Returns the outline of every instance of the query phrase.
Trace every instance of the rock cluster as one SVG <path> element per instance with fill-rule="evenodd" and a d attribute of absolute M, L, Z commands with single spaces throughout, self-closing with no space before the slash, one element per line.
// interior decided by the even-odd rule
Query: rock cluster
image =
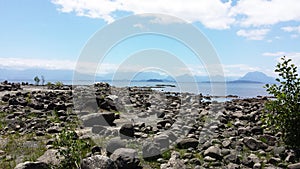
<path fill-rule="evenodd" d="M 21 88 L 21 84 L 19 83 L 10 83 L 7 81 L 3 81 L 5 82 L 1 82 L 0 85 L 0 92 L 5 91 L 15 91 L 23 89 Z"/>
<path fill-rule="evenodd" d="M 38 136 L 59 133 L 64 126 L 78 118 L 82 120 L 81 128 L 90 133 L 85 135 L 94 139 L 99 138 L 103 139 L 103 144 L 93 148 L 90 154 L 81 163 L 81 168 L 89 169 L 94 168 L 106 169 L 111 168 L 143 168 L 146 160 L 156 163 L 161 169 L 194 168 L 252 168 L 256 169 L 265 168 L 299 168 L 300 155 L 299 150 L 291 149 L 285 146 L 280 140 L 281 133 L 274 133 L 265 128 L 260 120 L 264 109 L 266 98 L 235 99 L 230 101 L 222 102 L 204 100 L 204 96 L 187 93 L 161 92 L 145 88 L 135 87 L 117 88 L 104 83 L 99 83 L 92 86 L 75 86 L 73 92 L 70 90 L 20 91 L 2 94 L 0 107 L 0 111 L 5 114 L 4 120 L 7 125 L 0 130 L 1 136 L 16 132 L 23 133 L 34 133 Z M 39 162 L 44 164 L 47 159 Z"/>

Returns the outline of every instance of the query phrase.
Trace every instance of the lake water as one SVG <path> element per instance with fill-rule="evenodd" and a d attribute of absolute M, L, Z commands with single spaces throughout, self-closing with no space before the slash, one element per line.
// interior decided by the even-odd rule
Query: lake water
<path fill-rule="evenodd" d="M 198 94 L 202 93 L 204 96 L 207 95 L 220 96 L 235 95 L 242 98 L 250 98 L 260 96 L 268 96 L 268 94 L 263 86 L 264 86 L 264 84 L 256 83 L 195 83 L 190 83 L 186 82 L 178 84 L 171 82 L 162 82 L 164 83 L 158 82 L 126 82 L 119 81 L 111 83 L 112 85 L 117 87 L 132 86 L 147 86 L 149 87 L 154 86 L 158 84 L 171 85 L 176 85 L 176 87 L 155 88 L 157 89 L 155 90 L 165 91 L 182 92 L 186 92 Z"/>
<path fill-rule="evenodd" d="M 250 98 L 260 96 L 268 96 L 268 93 L 267 93 L 265 88 L 263 88 L 264 84 L 256 83 L 192 83 L 186 82 L 178 83 L 178 84 L 174 82 L 142 82 L 132 81 L 134 82 L 126 81 L 116 81 L 110 82 L 106 81 L 109 83 L 114 86 L 118 87 L 135 86 L 140 86 L 138 87 L 145 86 L 150 87 L 155 86 L 158 84 L 170 85 L 174 85 L 177 87 L 174 87 L 156 88 L 155 90 L 165 91 L 180 92 L 186 92 L 198 94 L 202 93 L 204 96 L 207 95 L 220 96 L 235 95 L 241 98 Z M 69 81 L 62 81 L 64 84 L 71 85 L 73 81 L 67 80 Z M 90 84 L 84 81 L 81 81 L 80 84 Z M 23 80 L 16 80 L 13 82 L 21 82 L 25 80 Z M 33 81 L 27 80 L 30 83 L 34 83 Z M 55 83 L 55 81 L 52 82 Z"/>

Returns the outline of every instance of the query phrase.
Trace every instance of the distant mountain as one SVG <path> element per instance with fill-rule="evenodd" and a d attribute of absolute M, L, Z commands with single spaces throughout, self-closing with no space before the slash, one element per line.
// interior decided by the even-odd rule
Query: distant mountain
<path fill-rule="evenodd" d="M 245 75 L 239 79 L 235 81 L 231 81 L 236 83 L 238 82 L 245 83 L 275 83 L 275 79 L 272 77 L 268 76 L 265 74 L 261 72 L 256 71 L 254 72 L 250 72 Z"/>
<path fill-rule="evenodd" d="M 275 80 L 271 77 L 268 76 L 261 72 L 249 72 L 244 76 L 240 78 L 236 77 L 231 77 L 211 76 L 213 77 L 205 76 L 194 76 L 186 74 L 174 77 L 165 75 L 166 74 L 162 74 L 155 72 L 142 72 L 138 73 L 134 72 L 119 72 L 115 73 L 109 73 L 101 75 L 97 75 L 97 76 L 89 74 L 83 74 L 77 73 L 76 79 L 81 80 L 109 81 L 114 80 L 120 81 L 124 80 L 139 81 L 173 82 L 177 81 L 178 82 L 219 82 L 226 81 L 232 83 L 275 83 Z M 36 76 L 40 76 L 38 77 L 44 76 L 46 82 L 51 81 L 49 82 L 62 81 L 73 81 L 74 70 L 58 70 L 36 69 L 17 70 L 13 69 L 0 69 L 0 81 L 6 80 L 13 81 L 21 81 L 34 82 L 33 79 Z"/>
<path fill-rule="evenodd" d="M 42 75 L 45 77 L 45 81 L 55 81 L 68 80 L 72 80 L 73 75 L 73 71 L 71 70 L 57 70 L 37 69 L 28 69 L 24 70 L 6 69 L 0 69 L 0 78 L 1 80 L 18 81 L 25 81 L 32 82 L 34 77 L 37 76 L 41 77 Z"/>

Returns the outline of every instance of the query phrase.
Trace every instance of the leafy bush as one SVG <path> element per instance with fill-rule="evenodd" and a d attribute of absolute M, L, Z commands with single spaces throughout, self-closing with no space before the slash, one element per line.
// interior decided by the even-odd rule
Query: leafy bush
<path fill-rule="evenodd" d="M 58 167 L 63 169 L 68 168 L 79 168 L 81 159 L 85 156 L 86 153 L 89 148 L 89 144 L 83 140 L 80 140 L 74 130 L 67 131 L 65 128 L 58 136 L 54 142 L 54 146 L 59 149 L 58 151 L 57 158 L 58 158 L 62 157 L 62 161 Z"/>
<path fill-rule="evenodd" d="M 268 84 L 265 86 L 270 94 L 274 95 L 276 99 L 266 102 L 266 113 L 263 119 L 267 126 L 274 130 L 275 132 L 282 131 L 282 138 L 286 145 L 296 148 L 300 148 L 300 79 L 297 73 L 297 67 L 291 63 L 291 59 L 286 59 L 286 57 L 281 57 L 282 63 L 278 63 L 275 70 L 280 77 L 275 80 L 280 83 L 270 85 Z"/>

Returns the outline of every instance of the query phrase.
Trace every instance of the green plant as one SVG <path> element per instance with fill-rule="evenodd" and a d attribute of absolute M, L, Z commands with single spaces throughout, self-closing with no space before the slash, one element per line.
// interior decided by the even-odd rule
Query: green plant
<path fill-rule="evenodd" d="M 55 81 L 55 86 L 58 87 L 62 87 L 64 84 L 62 82 L 58 81 L 56 83 Z"/>
<path fill-rule="evenodd" d="M 280 84 L 266 85 L 267 90 L 270 94 L 274 95 L 276 99 L 268 101 L 265 106 L 266 112 L 262 119 L 265 123 L 267 127 L 276 132 L 282 132 L 282 138 L 286 145 L 293 147 L 300 147 L 300 79 L 297 73 L 297 67 L 291 63 L 291 59 L 286 59 L 286 57 L 281 57 L 282 63 L 278 63 L 275 70 L 280 77 L 275 80 Z"/>
<path fill-rule="evenodd" d="M 67 129 L 64 129 L 57 137 L 54 143 L 54 147 L 58 148 L 57 158 L 58 158 L 62 157 L 62 161 L 58 167 L 63 169 L 66 168 L 79 168 L 81 159 L 85 156 L 89 147 L 89 144 L 85 141 L 78 138 L 77 133 L 73 130 L 68 131 Z"/>
<path fill-rule="evenodd" d="M 171 157 L 171 150 L 167 149 L 169 150 L 164 151 L 162 154 L 162 158 L 165 160 L 169 160 Z"/>
<path fill-rule="evenodd" d="M 49 89 L 54 85 L 50 82 L 47 82 L 46 87 L 47 85 L 48 89 Z"/>
<path fill-rule="evenodd" d="M 40 80 L 41 79 L 37 76 L 34 77 L 35 85 L 39 85 Z"/>

